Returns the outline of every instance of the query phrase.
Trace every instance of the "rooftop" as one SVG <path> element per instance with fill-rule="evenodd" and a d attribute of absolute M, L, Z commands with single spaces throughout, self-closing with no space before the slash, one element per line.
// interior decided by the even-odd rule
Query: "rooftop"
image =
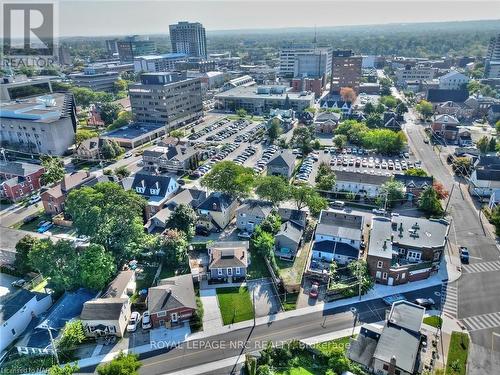
<path fill-rule="evenodd" d="M 196 302 L 192 276 L 190 273 L 161 280 L 157 286 L 149 288 L 148 293 L 148 309 L 153 312 L 166 311 L 181 307 L 186 307 L 196 309 Z"/>
<path fill-rule="evenodd" d="M 363 216 L 351 214 L 339 211 L 332 211 L 322 210 L 321 212 L 316 230 L 316 234 L 322 234 L 328 236 L 337 237 L 355 240 L 361 240 L 364 219 Z"/>
<path fill-rule="evenodd" d="M 49 294 L 32 292 L 28 290 L 24 289 L 20 289 L 13 293 L 10 293 L 0 298 L 0 324 L 2 324 L 8 320 L 14 315 L 30 301 L 34 298 L 41 300 L 49 295 Z"/>
<path fill-rule="evenodd" d="M 137 56 L 133 59 L 137 60 L 141 60 L 139 59 L 146 60 L 167 59 L 171 59 L 182 58 L 187 57 L 187 55 L 183 53 L 168 53 L 164 54 L 150 55 Z"/>
<path fill-rule="evenodd" d="M 139 138 L 148 134 L 152 132 L 156 132 L 160 129 L 164 128 L 164 124 L 140 123 L 133 123 L 133 124 L 126 126 L 104 133 L 103 136 L 107 138 L 122 139 L 133 140 Z"/>
<path fill-rule="evenodd" d="M 66 94 L 56 93 L 53 94 L 22 99 L 2 104 L 0 108 L 0 118 L 9 118 L 23 120 L 28 120 L 36 122 L 41 122 L 48 123 L 56 121 L 65 113 L 65 104 Z"/>
<path fill-rule="evenodd" d="M 20 176 L 24 177 L 37 172 L 44 168 L 41 165 L 22 162 L 0 162 L 0 173 L 7 174 L 15 176 Z"/>
<path fill-rule="evenodd" d="M 304 93 L 300 92 L 284 91 L 280 93 L 273 93 L 272 91 L 266 90 L 261 92 L 257 92 L 259 88 L 265 88 L 262 86 L 250 86 L 246 87 L 240 86 L 218 94 L 214 97 L 223 99 L 228 98 L 235 98 L 233 97 L 252 99 L 259 98 L 266 99 L 264 98 L 275 99 L 284 99 L 288 96 L 289 100 L 305 100 L 310 101 L 314 99 L 315 94 L 312 92 L 308 92 Z"/>

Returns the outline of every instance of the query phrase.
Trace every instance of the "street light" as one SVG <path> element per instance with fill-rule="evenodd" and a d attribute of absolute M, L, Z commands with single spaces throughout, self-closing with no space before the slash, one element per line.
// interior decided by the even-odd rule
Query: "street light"
<path fill-rule="evenodd" d="M 354 337 L 354 333 L 358 318 L 358 313 L 356 308 L 355 307 L 351 307 L 350 310 L 353 315 L 353 327 L 351 337 Z"/>

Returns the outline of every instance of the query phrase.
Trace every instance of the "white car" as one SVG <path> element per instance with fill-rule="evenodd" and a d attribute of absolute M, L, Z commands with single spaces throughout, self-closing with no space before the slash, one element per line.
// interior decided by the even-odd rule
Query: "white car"
<path fill-rule="evenodd" d="M 142 320 L 142 329 L 147 330 L 145 329 L 150 329 L 152 326 L 150 315 L 148 311 L 147 311 L 143 313 Z"/>
<path fill-rule="evenodd" d="M 41 201 L 41 199 L 40 195 L 34 195 L 36 196 L 32 196 L 29 200 L 28 203 L 31 204 L 37 203 L 37 202 Z"/>
<path fill-rule="evenodd" d="M 130 332 L 135 332 L 138 326 L 141 316 L 139 312 L 135 311 L 133 312 L 132 313 L 130 319 L 127 326 L 127 331 Z"/>

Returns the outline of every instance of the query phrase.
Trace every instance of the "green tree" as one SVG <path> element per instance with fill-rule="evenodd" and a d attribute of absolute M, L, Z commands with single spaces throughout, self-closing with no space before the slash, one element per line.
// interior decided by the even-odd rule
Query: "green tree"
<path fill-rule="evenodd" d="M 482 154 L 483 152 L 483 154 L 488 152 L 489 142 L 489 138 L 486 136 L 484 136 L 480 138 L 476 143 L 477 148 L 479 149 Z"/>
<path fill-rule="evenodd" d="M 179 144 L 182 137 L 184 137 L 184 132 L 182 130 L 178 129 L 174 130 L 173 130 L 168 134 L 172 137 L 176 138 L 177 140 L 177 144 Z"/>
<path fill-rule="evenodd" d="M 103 182 L 90 187 L 84 187 L 72 190 L 66 200 L 66 212 L 72 219 L 78 234 L 89 236 L 94 243 L 100 244 L 120 258 L 126 254 L 132 254 L 144 238 L 144 232 L 142 216 L 146 203 L 144 199 L 131 190 L 125 190 L 118 184 L 111 182 Z"/>
<path fill-rule="evenodd" d="M 121 106 L 117 104 L 113 103 L 106 102 L 99 105 L 100 116 L 106 125 L 110 125 L 111 124 L 116 120 L 118 119 L 118 116 L 121 110 Z"/>
<path fill-rule="evenodd" d="M 420 114 L 422 118 L 426 120 L 430 118 L 434 112 L 433 107 L 431 103 L 425 100 L 421 100 L 416 106 L 416 111 Z"/>
<path fill-rule="evenodd" d="M 62 160 L 56 157 L 50 156 L 41 156 L 41 163 L 45 170 L 41 178 L 41 185 L 48 185 L 53 184 L 59 182 L 64 178 L 65 172 L 64 166 Z"/>
<path fill-rule="evenodd" d="M 120 180 L 127 177 L 131 174 L 127 167 L 128 166 L 123 165 L 118 167 L 114 170 L 114 173 Z"/>
<path fill-rule="evenodd" d="M 79 371 L 79 367 L 75 364 L 66 364 L 62 367 L 58 365 L 53 365 L 48 371 L 48 375 L 70 375 L 75 373 Z"/>
<path fill-rule="evenodd" d="M 402 131 L 396 132 L 389 129 L 373 129 L 364 133 L 362 137 L 362 143 L 365 148 L 370 149 L 374 149 L 381 153 L 391 153 L 400 152 L 403 148 L 406 143 L 406 137 Z"/>
<path fill-rule="evenodd" d="M 387 108 L 392 109 L 396 107 L 398 103 L 398 101 L 394 96 L 390 95 L 385 95 L 387 96 L 382 96 L 379 101 L 380 103 L 384 104 Z"/>
<path fill-rule="evenodd" d="M 30 235 L 26 235 L 17 243 L 15 247 L 16 251 L 15 256 L 14 266 L 19 273 L 23 275 L 33 270 L 29 261 L 29 254 L 30 252 L 38 242 L 37 238 Z"/>
<path fill-rule="evenodd" d="M 75 320 L 66 322 L 61 337 L 57 343 L 57 348 L 64 351 L 73 350 L 85 340 L 85 330 L 83 324 L 81 320 Z"/>
<path fill-rule="evenodd" d="M 266 217 L 264 221 L 260 224 L 260 228 L 264 231 L 272 234 L 275 235 L 279 232 L 282 222 L 281 223 L 281 218 L 276 212 L 272 212 L 271 214 Z"/>
<path fill-rule="evenodd" d="M 100 375 L 139 375 L 138 369 L 140 368 L 142 364 L 139 360 L 139 356 L 135 354 L 130 353 L 126 354 L 121 351 L 113 360 L 108 363 L 102 364 L 97 367 L 97 373 Z"/>
<path fill-rule="evenodd" d="M 256 181 L 256 186 L 255 193 L 261 198 L 269 201 L 276 205 L 286 200 L 290 197 L 290 186 L 284 178 L 280 176 L 265 176 L 259 177 Z"/>
<path fill-rule="evenodd" d="M 368 101 L 365 105 L 363 110 L 366 115 L 369 115 L 375 112 L 375 107 L 371 101 Z"/>
<path fill-rule="evenodd" d="M 497 147 L 497 141 L 495 137 L 492 137 L 489 142 L 488 151 L 491 152 L 495 152 Z"/>
<path fill-rule="evenodd" d="M 419 201 L 419 208 L 429 216 L 442 216 L 444 211 L 442 207 L 441 203 L 435 190 L 432 186 L 430 186 L 424 190 L 420 196 Z"/>
<path fill-rule="evenodd" d="M 313 215 L 317 214 L 328 206 L 326 199 L 322 198 L 316 190 L 312 186 L 305 184 L 300 185 L 292 187 L 292 198 L 296 204 L 298 211 L 307 206 Z"/>
<path fill-rule="evenodd" d="M 274 235 L 263 230 L 260 226 L 256 226 L 254 232 L 251 242 L 252 250 L 256 252 L 260 256 L 269 259 L 272 257 L 275 243 Z"/>
<path fill-rule="evenodd" d="M 132 112 L 128 111 L 121 111 L 118 115 L 118 117 L 112 124 L 107 127 L 108 132 L 109 131 L 129 125 L 133 120 L 133 117 Z"/>
<path fill-rule="evenodd" d="M 495 227 L 495 231 L 497 236 L 500 236 L 500 205 L 497 205 L 491 212 L 490 216 L 490 220 L 491 222 Z"/>
<path fill-rule="evenodd" d="M 19 72 L 17 73 L 26 75 L 28 78 L 31 77 L 32 77 L 36 74 L 36 70 L 31 66 L 23 66 L 16 71 Z"/>
<path fill-rule="evenodd" d="M 343 135 L 347 136 L 348 141 L 352 143 L 352 144 L 361 145 L 363 136 L 369 129 L 364 123 L 353 120 L 346 120 L 339 124 L 335 131 L 335 135 Z"/>
<path fill-rule="evenodd" d="M 105 287 L 107 283 L 111 280 L 116 271 L 115 259 L 111 253 L 105 250 L 103 246 L 98 244 L 90 244 L 79 255 L 79 267 L 78 265 L 80 285 L 89 289 L 96 290 L 100 290 Z"/>
<path fill-rule="evenodd" d="M 346 135 L 342 134 L 338 134 L 333 137 L 333 142 L 334 146 L 338 149 L 340 149 L 344 148 L 347 144 L 348 140 Z"/>
<path fill-rule="evenodd" d="M 406 170 L 405 175 L 423 177 L 427 177 L 428 175 L 426 171 L 421 168 L 410 168 Z"/>
<path fill-rule="evenodd" d="M 243 118 L 247 116 L 247 111 L 245 109 L 241 108 L 237 110 L 236 113 L 240 118 Z"/>
<path fill-rule="evenodd" d="M 316 188 L 320 190 L 328 191 L 332 190 L 335 184 L 335 175 L 328 163 L 321 162 L 318 168 L 318 172 L 315 180 L 316 184 Z"/>
<path fill-rule="evenodd" d="M 374 114 L 369 115 L 366 121 L 366 125 L 370 128 L 377 128 L 382 126 L 383 124 L 383 120 L 381 115 L 377 113 L 372 113 Z"/>
<path fill-rule="evenodd" d="M 278 139 L 282 132 L 282 129 L 280 121 L 278 118 L 273 118 L 267 129 L 267 134 L 269 138 L 269 139 L 272 143 L 277 139 Z"/>
<path fill-rule="evenodd" d="M 77 131 L 75 137 L 75 142 L 76 148 L 79 148 L 80 146 L 84 141 L 98 136 L 98 133 L 94 131 L 85 129 L 77 129 Z"/>
<path fill-rule="evenodd" d="M 183 232 L 186 236 L 188 240 L 191 240 L 195 232 L 195 227 L 197 219 L 197 214 L 190 205 L 184 204 L 179 204 L 171 214 L 167 222 L 167 227 L 173 229 L 177 229 Z"/>
<path fill-rule="evenodd" d="M 299 148 L 304 155 L 312 151 L 312 146 L 311 144 L 314 138 L 313 131 L 309 128 L 305 126 L 300 126 L 295 128 L 293 132 L 292 141 L 295 147 Z"/>
<path fill-rule="evenodd" d="M 120 155 L 124 152 L 124 149 L 120 146 L 118 144 L 115 140 L 110 140 L 104 139 L 102 143 L 102 145 L 100 151 L 103 157 L 107 159 L 114 159 Z"/>
<path fill-rule="evenodd" d="M 408 107 L 404 102 L 400 101 L 399 102 L 396 108 L 396 113 L 399 115 L 403 115 L 403 114 L 408 112 Z"/>
<path fill-rule="evenodd" d="M 187 252 L 188 242 L 186 236 L 182 231 L 175 229 L 169 229 L 163 237 L 161 245 L 161 249 L 164 253 L 164 264 L 172 265 L 176 267 L 183 263 L 187 260 Z"/>
<path fill-rule="evenodd" d="M 455 173 L 459 175 L 466 176 L 467 176 L 471 173 L 472 169 L 472 163 L 470 159 L 466 157 L 454 157 L 453 159 L 452 168 Z"/>
<path fill-rule="evenodd" d="M 495 125 L 496 132 L 497 136 L 500 136 L 500 120 L 498 120 Z"/>
<path fill-rule="evenodd" d="M 114 87 L 115 92 L 124 91 L 128 89 L 128 84 L 126 80 L 122 79 L 119 79 L 115 81 L 113 85 Z"/>
<path fill-rule="evenodd" d="M 395 203 L 399 203 L 403 200 L 405 192 L 405 186 L 400 182 L 392 179 L 381 185 L 379 195 L 377 198 L 377 205 L 381 206 L 385 205 L 385 201 L 387 207 L 394 207 Z"/>
<path fill-rule="evenodd" d="M 316 112 L 316 108 L 312 107 L 308 107 L 304 109 L 304 112 L 309 112 L 313 114 L 317 113 Z"/>
<path fill-rule="evenodd" d="M 357 278 L 357 280 L 361 282 L 361 289 L 362 295 L 366 293 L 374 286 L 374 282 L 370 275 L 369 269 L 366 261 L 362 259 L 348 263 L 348 269 L 351 275 Z"/>
<path fill-rule="evenodd" d="M 222 161 L 213 166 L 211 171 L 204 175 L 201 181 L 201 185 L 215 191 L 226 193 L 234 197 L 245 197 L 249 195 L 255 182 L 255 179 L 253 170 L 237 164 L 232 161 Z"/>

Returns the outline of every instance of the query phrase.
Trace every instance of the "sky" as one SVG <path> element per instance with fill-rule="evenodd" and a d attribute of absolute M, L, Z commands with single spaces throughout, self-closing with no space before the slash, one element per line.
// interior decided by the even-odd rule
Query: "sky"
<path fill-rule="evenodd" d="M 181 1 L 159 0 L 144 1 L 136 0 L 104 0 L 100 1 L 76 0 L 59 0 L 59 36 L 97 36 L 143 34 L 168 34 L 168 25 L 182 20 L 202 23 L 208 32 L 216 30 L 249 29 L 300 27 L 319 27 L 397 23 L 432 22 L 500 19 L 500 0 L 477 1 L 463 0 L 394 0 L 390 1 L 368 0 L 333 0 L 329 1 L 259 0 L 248 1 L 232 0 L 215 1 L 209 0 L 185 0 Z"/>

